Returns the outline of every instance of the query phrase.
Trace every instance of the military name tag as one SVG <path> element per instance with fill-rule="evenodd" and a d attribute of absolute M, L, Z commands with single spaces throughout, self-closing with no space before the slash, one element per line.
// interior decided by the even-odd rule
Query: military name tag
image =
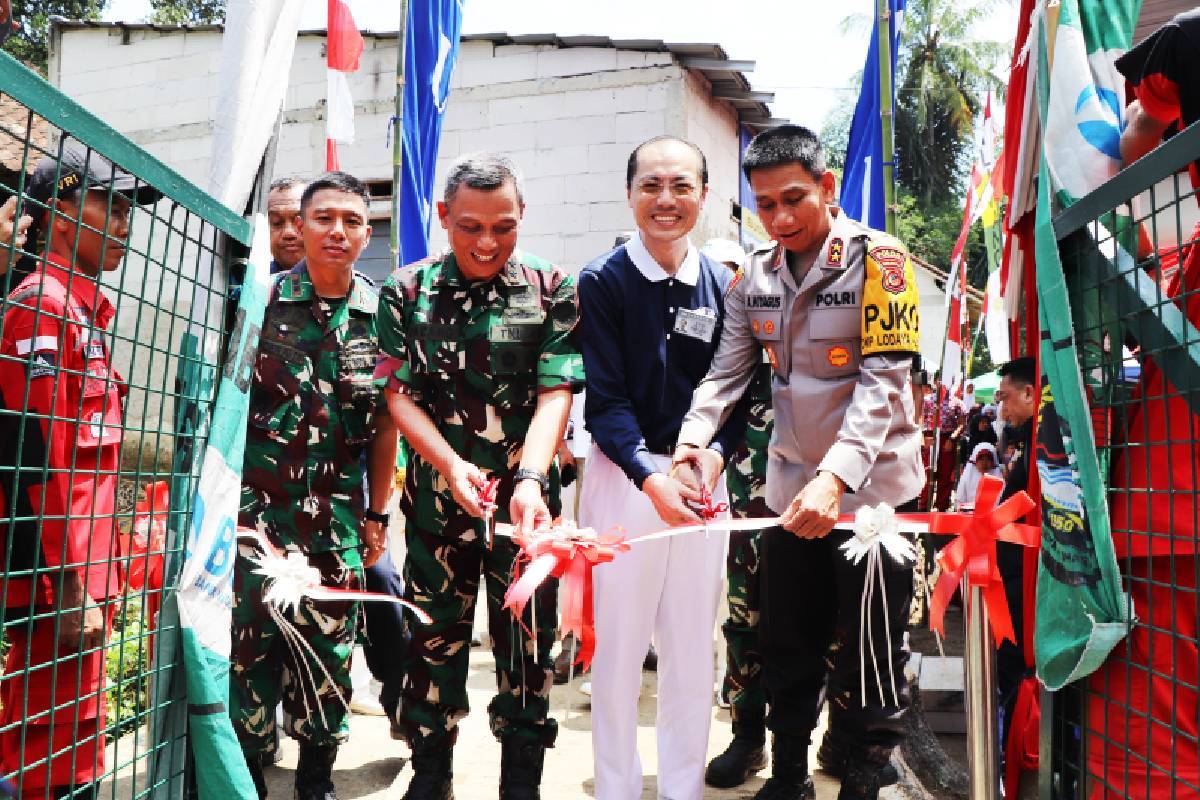
<path fill-rule="evenodd" d="M 459 326 L 442 323 L 417 323 L 412 326 L 412 336 L 421 339 L 429 339 L 450 342 L 456 342 L 462 340 L 462 334 Z"/>
<path fill-rule="evenodd" d="M 502 324 L 491 326 L 489 333 L 489 341 L 497 343 L 522 343 L 538 341 L 541 335 L 541 326 L 536 324 Z"/>
<path fill-rule="evenodd" d="M 677 312 L 673 331 L 707 343 L 712 341 L 717 322 L 715 311 L 709 308 L 691 309 L 680 308 Z"/>
<path fill-rule="evenodd" d="M 509 307 L 539 307 L 540 305 L 538 296 L 533 287 L 528 285 L 510 288 L 507 293 L 507 303 Z"/>
<path fill-rule="evenodd" d="M 504 311 L 502 316 L 505 323 L 531 323 L 540 324 L 543 320 L 543 313 L 540 307 L 536 306 L 517 306 L 519 307 L 508 306 Z"/>

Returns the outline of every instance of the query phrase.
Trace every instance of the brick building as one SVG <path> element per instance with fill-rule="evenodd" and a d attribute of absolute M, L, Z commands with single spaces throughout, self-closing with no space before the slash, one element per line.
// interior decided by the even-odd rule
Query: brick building
<path fill-rule="evenodd" d="M 624 170 L 629 150 L 641 140 L 664 133 L 681 135 L 697 143 L 708 155 L 711 178 L 710 196 L 693 238 L 699 243 L 712 236 L 738 237 L 739 125 L 768 125 L 770 94 L 751 91 L 746 76 L 754 62 L 731 61 L 719 45 L 610 40 L 606 37 L 509 36 L 500 34 L 463 36 L 444 123 L 438 172 L 461 153 L 487 149 L 510 154 L 525 174 L 527 207 L 521 247 L 574 270 L 612 246 L 614 238 L 634 225 L 625 199 Z M 54 26 L 49 74 L 53 84 L 201 187 L 208 175 L 221 48 L 220 26 L 184 28 L 135 24 L 57 21 Z M 394 103 L 396 33 L 368 33 L 359 71 L 349 77 L 355 102 L 356 142 L 339 148 L 342 168 L 370 182 L 378 202 L 373 208 L 375 234 L 365 267 L 374 275 L 386 275 L 392 164 L 387 138 Z M 305 31 L 297 42 L 278 144 L 275 174 L 315 175 L 324 166 L 326 72 L 323 31 Z M 431 236 L 435 249 L 446 241 L 435 220 Z"/>

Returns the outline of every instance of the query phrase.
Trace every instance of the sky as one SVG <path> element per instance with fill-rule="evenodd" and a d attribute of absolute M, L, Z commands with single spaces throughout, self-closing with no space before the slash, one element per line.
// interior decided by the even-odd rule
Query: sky
<path fill-rule="evenodd" d="M 596 3 L 556 0 L 465 0 L 463 33 L 605 35 L 614 38 L 645 38 L 676 42 L 719 43 L 731 59 L 756 61 L 756 69 L 747 75 L 754 90 L 775 92 L 776 100 L 771 106 L 772 114 L 819 130 L 829 112 L 839 104 L 853 104 L 858 97 L 850 85 L 853 75 L 862 69 L 871 28 L 841 33 L 840 24 L 849 13 L 871 14 L 875 0 L 853 0 L 837 3 L 814 0 L 773 0 L 746 4 L 721 0 L 608 0 Z M 356 21 L 362 29 L 396 30 L 400 4 L 394 0 L 348 0 Z M 144 21 L 150 12 L 149 0 L 110 0 L 105 20 Z M 306 0 L 300 27 L 307 29 L 325 27 L 326 0 Z M 1015 8 L 1003 0 L 988 30 L 1001 31 L 1010 39 L 1015 33 Z"/>

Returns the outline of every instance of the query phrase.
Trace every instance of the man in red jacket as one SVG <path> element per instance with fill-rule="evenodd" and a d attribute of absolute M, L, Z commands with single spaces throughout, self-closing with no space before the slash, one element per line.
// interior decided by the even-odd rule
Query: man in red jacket
<path fill-rule="evenodd" d="M 16 785 L 18 797 L 91 798 L 104 765 L 105 646 L 120 585 L 114 558 L 115 502 L 125 384 L 113 368 L 105 333 L 116 311 L 99 287 L 100 273 L 117 269 L 124 259 L 132 200 L 151 202 L 157 194 L 95 153 L 71 141 L 63 147 L 60 159 L 44 158 L 37 166 L 27 189 L 39 220 L 42 259 L 0 306 L 0 538 L 6 547 L 2 591 L 6 638 L 10 644 L 0 685 L 0 770 Z"/>
<path fill-rule="evenodd" d="M 1196 440 L 1197 420 L 1186 389 L 1176 386 L 1162 353 L 1151 349 L 1144 359 L 1137 392 L 1127 408 L 1124 431 L 1118 431 L 1111 475 L 1111 510 L 1113 542 L 1139 622 L 1089 681 L 1087 736 L 1089 798 L 1197 800 L 1200 796 L 1200 756 L 1196 744 L 1200 734 L 1200 655 L 1197 648 L 1197 515 L 1200 511 L 1200 454 Z M 1179 14 L 1115 61 L 1134 92 L 1120 146 L 1126 165 L 1157 147 L 1164 138 L 1200 119 L 1200 65 L 1195 56 L 1200 43 L 1200 8 Z M 1194 327 L 1200 324 L 1200 231 L 1183 232 L 1181 245 L 1158 252 L 1154 274 L 1164 299 L 1170 298 Z M 1193 187 L 1200 186 L 1200 172 L 1195 161 L 1189 166 Z M 1162 215 L 1174 221 L 1175 210 L 1168 208 Z"/>

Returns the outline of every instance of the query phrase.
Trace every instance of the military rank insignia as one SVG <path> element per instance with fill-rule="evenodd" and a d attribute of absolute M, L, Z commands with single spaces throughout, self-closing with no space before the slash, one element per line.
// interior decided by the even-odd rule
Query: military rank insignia
<path fill-rule="evenodd" d="M 869 244 L 866 257 L 861 326 L 863 356 L 879 353 L 919 353 L 919 299 L 912 263 L 902 245 L 891 237 Z"/>
<path fill-rule="evenodd" d="M 844 255 L 844 244 L 841 237 L 836 237 L 831 241 L 828 253 L 827 262 L 829 266 L 841 266 Z"/>

